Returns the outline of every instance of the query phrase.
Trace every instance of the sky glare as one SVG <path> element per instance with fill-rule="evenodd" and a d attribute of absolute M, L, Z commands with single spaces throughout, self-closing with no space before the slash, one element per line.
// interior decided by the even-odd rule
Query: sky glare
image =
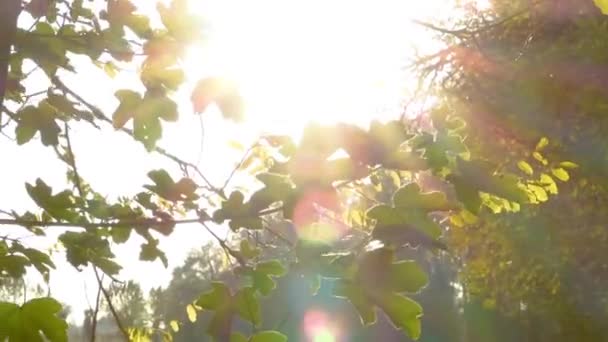
<path fill-rule="evenodd" d="M 373 119 L 395 118 L 401 113 L 403 101 L 411 94 L 414 84 L 405 68 L 418 50 L 432 49 L 429 33 L 412 23 L 410 19 L 437 19 L 449 15 L 451 3 L 447 0 L 280 1 L 276 0 L 191 0 L 191 10 L 204 18 L 208 26 L 208 36 L 204 46 L 191 46 L 183 67 L 189 80 L 175 96 L 180 108 L 180 122 L 165 124 L 160 145 L 188 161 L 196 162 L 212 182 L 220 185 L 242 153 L 227 146 L 229 141 L 238 140 L 245 146 L 261 134 L 270 132 L 297 136 L 309 120 L 323 123 L 346 122 L 364 125 Z M 144 148 L 119 132 L 83 128 L 73 133 L 73 143 L 81 174 L 97 189 L 109 195 L 141 192 L 141 183 L 150 169 L 161 167 L 174 167 L 156 156 L 144 153 Z M 37 144 L 18 145 L 0 136 L 0 145 L 11 164 L 0 180 L 0 208 L 26 209 L 34 207 L 24 190 L 24 184 L 42 176 L 46 182 L 60 189 L 66 186 L 64 168 L 51 151 Z M 236 82 L 244 96 L 246 104 L 246 123 L 236 124 L 223 120 L 215 107 L 209 108 L 201 117 L 194 115 L 189 98 L 193 85 L 199 79 L 210 75 L 230 78 Z M 127 70 L 112 80 L 86 59 L 73 57 L 77 73 L 62 75 L 64 82 L 77 89 L 80 95 L 110 114 L 118 103 L 112 94 L 119 88 L 141 88 L 136 70 Z M 80 273 L 64 261 L 50 279 L 53 295 L 71 306 L 74 314 L 70 319 L 80 324 L 83 310 L 88 309 L 87 297 L 93 300 L 96 287 L 90 269 Z M 133 238 L 130 242 L 117 248 L 118 257 L 125 266 L 120 279 L 136 279 L 146 291 L 154 286 L 166 285 L 172 274 L 159 263 L 143 263 L 138 260 L 140 240 Z M 161 248 L 166 251 L 171 268 L 180 264 L 189 250 L 203 244 L 209 237 L 196 226 L 183 226 L 167 239 L 161 240 Z M 155 1 L 134 1 L 142 14 L 154 11 Z M 48 246 L 47 239 L 29 238 L 33 245 Z M 27 89 L 39 90 L 34 79 Z"/>

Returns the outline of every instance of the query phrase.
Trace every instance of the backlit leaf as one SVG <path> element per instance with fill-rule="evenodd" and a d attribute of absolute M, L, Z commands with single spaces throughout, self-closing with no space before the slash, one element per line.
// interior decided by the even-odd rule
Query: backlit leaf
<path fill-rule="evenodd" d="M 195 322 L 197 319 L 197 312 L 195 308 L 192 304 L 189 304 L 186 306 L 186 310 L 188 318 L 190 322 Z"/>

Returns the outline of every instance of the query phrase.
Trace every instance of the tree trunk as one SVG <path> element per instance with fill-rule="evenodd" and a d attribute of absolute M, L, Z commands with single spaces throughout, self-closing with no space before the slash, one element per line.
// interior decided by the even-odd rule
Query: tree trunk
<path fill-rule="evenodd" d="M 6 90 L 7 82 L 9 61 L 11 53 L 11 49 L 14 42 L 15 35 L 17 28 L 17 19 L 21 11 L 21 0 L 0 0 L 0 109 L 2 108 Z"/>

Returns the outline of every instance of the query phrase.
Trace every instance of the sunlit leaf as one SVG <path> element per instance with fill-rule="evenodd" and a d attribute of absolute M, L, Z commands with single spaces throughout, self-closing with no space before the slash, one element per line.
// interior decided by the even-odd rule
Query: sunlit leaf
<path fill-rule="evenodd" d="M 174 332 L 178 332 L 179 330 L 179 325 L 178 321 L 174 320 L 171 320 L 169 324 L 171 328 Z M 194 321 L 192 319 L 191 322 L 194 322 L 196 319 L 196 314 L 195 312 Z M 192 317 L 190 313 L 188 313 L 189 321 L 191 317 Z"/>
<path fill-rule="evenodd" d="M 600 9 L 603 14 L 608 15 L 608 0 L 594 0 L 595 5 Z"/>
<path fill-rule="evenodd" d="M 555 168 L 551 170 L 553 175 L 558 179 L 564 182 L 568 181 L 570 178 L 570 176 L 568 172 L 563 168 Z"/>
<path fill-rule="evenodd" d="M 535 148 L 536 151 L 540 151 L 544 149 L 549 144 L 549 140 L 545 137 L 542 137 L 537 144 Z"/>
<path fill-rule="evenodd" d="M 195 308 L 192 304 L 189 304 L 186 306 L 186 310 L 188 318 L 190 322 L 195 322 L 197 319 L 197 312 Z"/>
<path fill-rule="evenodd" d="M 257 333 L 250 338 L 248 342 L 286 342 L 288 337 L 282 334 L 277 331 L 263 331 L 258 333 Z"/>
<path fill-rule="evenodd" d="M 395 327 L 402 329 L 413 339 L 419 339 L 421 332 L 421 325 L 420 318 L 422 314 L 422 307 L 416 302 L 405 296 L 393 293 L 380 296 L 378 304 L 391 320 Z"/>
<path fill-rule="evenodd" d="M 519 169 L 523 171 L 525 173 L 529 175 L 532 175 L 534 171 L 533 170 L 529 163 L 526 163 L 528 162 L 521 160 L 523 161 L 519 161 L 517 165 L 518 165 Z"/>
<path fill-rule="evenodd" d="M 66 322 L 58 316 L 62 308 L 60 304 L 53 298 L 37 298 L 27 302 L 20 307 L 16 304 L 0 302 L 0 340 L 4 341 L 6 338 L 10 342 L 30 341 L 35 342 L 49 341 L 54 342 L 62 342 L 67 341 L 67 330 L 68 326 Z"/>

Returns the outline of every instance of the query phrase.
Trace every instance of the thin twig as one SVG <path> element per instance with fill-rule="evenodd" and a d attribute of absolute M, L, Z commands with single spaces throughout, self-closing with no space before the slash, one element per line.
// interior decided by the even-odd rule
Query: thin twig
<path fill-rule="evenodd" d="M 287 245 L 292 247 L 293 246 L 293 242 L 281 234 L 277 232 L 270 228 L 270 222 L 267 221 L 269 220 L 263 220 L 266 224 L 264 228 L 274 236 L 276 237 L 287 244 Z"/>
<path fill-rule="evenodd" d="M 95 342 L 96 336 L 97 318 L 99 310 L 101 293 L 101 285 L 99 285 L 96 297 L 95 307 L 93 313 L 92 319 L 91 334 L 91 342 Z"/>
<path fill-rule="evenodd" d="M 203 218 L 199 217 L 177 220 L 160 220 L 156 218 L 145 218 L 138 220 L 125 220 L 109 222 L 84 222 L 80 223 L 70 222 L 47 221 L 16 219 L 0 219 L 0 225 L 16 225 L 30 227 L 34 226 L 49 227 L 96 228 L 149 228 L 163 226 L 170 224 L 176 225 L 206 222 L 213 220 L 209 217 Z M 233 219 L 251 217 L 259 217 L 279 212 L 284 209 L 281 206 L 260 211 L 258 213 L 246 216 L 239 216 L 227 217 L 228 220 Z"/>
<path fill-rule="evenodd" d="M 210 190 L 216 193 L 226 200 L 226 197 L 220 189 L 214 186 L 195 164 L 185 161 L 161 147 L 155 147 L 153 151 L 177 163 L 180 167 L 192 170 L 201 177 L 201 178 L 207 185 Z M 71 95 L 88 108 L 96 118 L 109 124 L 113 124 L 112 120 L 109 118 L 96 106 L 87 101 L 75 92 L 66 86 L 59 78 L 55 76 L 50 80 L 54 85 L 63 91 Z M 133 138 L 135 137 L 133 130 L 123 127 L 119 129 L 119 130 L 127 134 Z"/>
<path fill-rule="evenodd" d="M 200 222 L 200 218 L 196 218 L 179 220 L 161 220 L 154 218 L 144 218 L 140 220 L 131 220 L 107 222 L 84 222 L 80 223 L 70 222 L 47 221 L 16 219 L 0 219 L 0 225 L 15 225 L 29 227 L 37 226 L 44 227 L 87 228 L 150 228 L 164 226 L 171 224 L 187 224 Z"/>
<path fill-rule="evenodd" d="M 79 193 L 80 198 L 84 200 L 85 196 L 85 193 L 82 187 L 78 170 L 69 135 L 69 127 L 67 123 L 65 125 L 65 134 L 67 145 L 67 154 L 68 152 L 67 160 L 74 173 L 74 179 L 73 181 Z M 99 275 L 96 266 L 92 266 L 99 286 L 98 292 L 99 290 L 103 292 L 105 299 L 118 327 L 126 338 L 127 341 L 129 341 L 128 333 L 124 328 L 121 321 L 114 308 L 109 295 L 103 286 L 103 279 Z M 98 293 L 95 316 L 94 318 L 96 322 L 96 318 L 99 302 L 99 293 Z M 94 342 L 95 334 L 96 323 L 94 322 L 92 339 Z"/>
<path fill-rule="evenodd" d="M 242 166 L 245 161 L 255 146 L 255 143 L 254 145 L 248 148 L 243 155 L 240 161 L 236 164 L 220 189 L 222 191 L 224 191 L 235 174 Z"/>
<path fill-rule="evenodd" d="M 81 185 L 81 179 L 76 165 L 75 156 L 73 151 L 69 133 L 69 126 L 67 122 L 66 122 L 64 127 L 65 131 L 65 135 L 67 146 L 68 158 L 68 162 L 74 172 L 74 183 L 79 194 L 81 199 L 85 200 L 85 194 Z"/>
<path fill-rule="evenodd" d="M 124 327 L 113 304 L 112 305 L 111 297 L 108 292 L 103 286 L 102 280 L 100 277 L 96 267 L 94 265 L 93 269 L 100 288 L 108 305 L 108 307 L 116 323 L 118 328 L 124 336 L 126 341 L 130 341 L 129 335 L 127 331 Z"/>
<path fill-rule="evenodd" d="M 223 249 L 231 256 L 239 262 L 242 266 L 246 266 L 247 265 L 246 261 L 241 254 L 235 251 L 227 245 L 227 243 L 214 232 L 205 222 L 206 221 L 202 221 L 200 222 L 203 226 L 218 242 Z"/>

